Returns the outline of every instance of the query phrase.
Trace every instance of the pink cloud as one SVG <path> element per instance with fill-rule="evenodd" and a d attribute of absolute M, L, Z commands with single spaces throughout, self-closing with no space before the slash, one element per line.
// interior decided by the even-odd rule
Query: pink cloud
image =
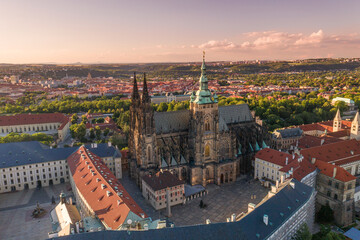
<path fill-rule="evenodd" d="M 340 35 L 326 35 L 321 29 L 308 35 L 301 33 L 291 33 L 274 31 L 256 32 L 252 32 L 243 34 L 245 41 L 238 43 L 233 42 L 226 39 L 218 41 L 212 40 L 194 47 L 197 47 L 202 49 L 215 50 L 219 51 L 236 50 L 240 51 L 243 50 L 273 50 L 277 49 L 282 51 L 285 50 L 294 50 L 303 48 L 322 47 L 345 47 L 345 45 L 352 45 L 358 48 L 360 43 L 360 38 L 358 34 Z"/>

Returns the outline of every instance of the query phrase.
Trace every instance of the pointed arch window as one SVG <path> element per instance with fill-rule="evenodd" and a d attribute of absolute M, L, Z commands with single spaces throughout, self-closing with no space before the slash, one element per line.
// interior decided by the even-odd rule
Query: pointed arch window
<path fill-rule="evenodd" d="M 205 150 L 205 157 L 209 157 L 210 155 L 210 146 L 207 144 L 206 143 Z"/>
<path fill-rule="evenodd" d="M 205 131 L 210 131 L 210 124 L 208 118 L 205 122 L 204 127 L 205 125 Z"/>

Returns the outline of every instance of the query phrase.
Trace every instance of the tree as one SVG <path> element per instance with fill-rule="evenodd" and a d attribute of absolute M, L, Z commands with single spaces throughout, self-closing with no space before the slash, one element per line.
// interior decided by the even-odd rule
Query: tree
<path fill-rule="evenodd" d="M 95 130 L 96 139 L 99 140 L 101 139 L 101 130 L 99 126 L 97 126 L 96 125 Z"/>
<path fill-rule="evenodd" d="M 317 221 L 320 222 L 325 223 L 329 223 L 333 221 L 334 219 L 334 213 L 332 209 L 330 208 L 329 204 L 325 204 L 327 205 L 322 205 L 318 213 L 317 214 Z"/>
<path fill-rule="evenodd" d="M 92 139 L 96 138 L 95 137 L 95 133 L 94 128 L 90 128 L 90 133 L 89 137 Z"/>
<path fill-rule="evenodd" d="M 78 115 L 75 113 L 74 113 L 71 118 L 71 122 L 72 124 L 76 124 L 78 119 Z"/>
<path fill-rule="evenodd" d="M 294 236 L 291 238 L 294 240 L 311 240 L 312 238 L 312 234 L 310 232 L 306 223 L 304 223 L 298 230 Z"/>
<path fill-rule="evenodd" d="M 110 129 L 108 128 L 107 128 L 103 131 L 103 135 L 106 136 L 109 134 Z"/>
<path fill-rule="evenodd" d="M 163 102 L 159 104 L 156 111 L 160 112 L 164 112 L 167 111 L 168 107 L 168 105 L 164 102 Z"/>
<path fill-rule="evenodd" d="M 87 123 L 87 119 L 86 115 L 82 115 L 82 122 L 80 122 L 86 124 Z"/>

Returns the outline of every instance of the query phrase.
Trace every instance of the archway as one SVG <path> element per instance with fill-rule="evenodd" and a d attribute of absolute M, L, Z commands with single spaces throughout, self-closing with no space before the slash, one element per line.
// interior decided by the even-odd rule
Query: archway
<path fill-rule="evenodd" d="M 29 185 L 26 183 L 25 185 L 24 183 L 24 188 L 25 190 L 29 189 Z"/>
<path fill-rule="evenodd" d="M 224 182 L 224 174 L 221 174 L 220 181 L 221 184 L 225 183 Z"/>
<path fill-rule="evenodd" d="M 49 180 L 49 185 L 53 185 L 53 180 L 51 180 L 53 179 Z"/>
<path fill-rule="evenodd" d="M 38 180 L 37 183 L 37 187 L 39 190 L 42 186 L 41 180 Z"/>
<path fill-rule="evenodd" d="M 226 171 L 225 178 L 225 183 L 228 183 L 228 173 Z"/>
<path fill-rule="evenodd" d="M 60 178 L 60 183 L 65 183 L 65 179 L 64 178 Z"/>

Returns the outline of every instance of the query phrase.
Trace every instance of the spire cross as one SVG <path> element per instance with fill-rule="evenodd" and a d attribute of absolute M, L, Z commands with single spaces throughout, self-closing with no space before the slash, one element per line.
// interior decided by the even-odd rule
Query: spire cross
<path fill-rule="evenodd" d="M 205 51 L 203 51 L 203 61 L 205 61 Z"/>

